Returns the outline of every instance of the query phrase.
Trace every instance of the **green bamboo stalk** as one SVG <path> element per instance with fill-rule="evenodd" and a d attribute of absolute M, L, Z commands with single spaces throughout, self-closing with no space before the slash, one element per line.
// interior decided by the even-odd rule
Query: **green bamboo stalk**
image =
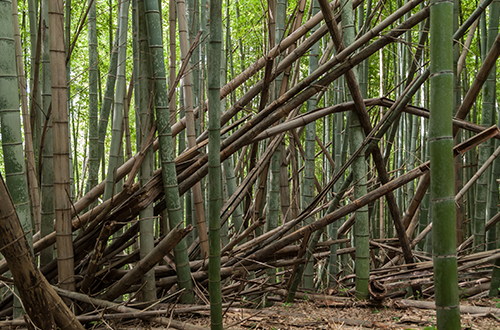
<path fill-rule="evenodd" d="M 305 161 L 304 178 L 302 200 L 303 203 L 301 208 L 304 209 L 311 203 L 314 198 L 315 157 L 315 149 L 316 123 L 312 122 L 306 126 L 305 133 Z M 303 282 L 304 287 L 310 289 L 314 288 L 314 260 L 311 258 L 305 268 Z M 309 55 L 309 75 L 318 68 L 319 56 L 319 42 L 316 42 L 311 48 Z M 317 103 L 316 94 L 307 100 L 307 113 L 315 110 Z M 316 15 L 320 10 L 319 4 L 317 0 L 313 0 L 312 5 L 312 15 Z M 313 218 L 307 218 L 304 224 L 308 224 L 315 220 Z M 312 34 L 319 28 L 316 26 L 311 31 Z"/>
<path fill-rule="evenodd" d="M 106 134 L 107 130 L 110 112 L 114 99 L 114 94 L 118 64 L 118 51 L 119 49 L 118 44 L 119 34 L 120 30 L 118 25 L 115 34 L 115 41 L 113 49 L 110 58 L 109 67 L 103 101 L 101 105 L 99 122 L 98 147 L 99 165 L 101 162 L 104 164 L 105 159 L 104 155 Z M 105 173 L 103 164 L 102 170 L 103 174 Z"/>
<path fill-rule="evenodd" d="M 498 211 L 499 189 L 498 184 L 496 180 L 500 177 L 500 159 L 497 157 L 493 162 L 491 179 L 490 186 L 493 188 L 490 192 L 490 197 L 491 201 L 490 206 L 490 215 L 494 215 Z M 489 296 L 494 297 L 498 296 L 500 287 L 500 261 L 497 259 L 493 268 L 492 278 L 490 286 Z M 500 143 L 497 139 L 495 142 L 495 150 L 500 147 Z M 496 229 L 498 235 L 498 224 L 489 230 L 492 231 Z M 497 242 L 497 247 L 499 244 Z"/>
<path fill-rule="evenodd" d="M 69 172 L 69 189 L 70 201 L 74 203 L 75 199 L 76 193 L 74 176 L 75 168 L 78 169 L 78 160 L 77 153 L 75 153 L 74 162 L 73 164 L 73 149 L 77 150 L 76 149 L 78 145 L 76 141 L 74 148 L 72 147 L 70 134 L 68 133 L 68 150 Z M 70 54 L 71 23 L 71 0 L 64 1 L 64 46 L 66 54 Z M 69 117 L 72 111 L 71 85 L 72 81 L 70 76 L 71 68 L 71 56 L 67 56 L 66 65 L 66 78 L 67 84 L 66 88 L 67 98 L 67 116 Z M 78 130 L 74 129 L 72 134 L 76 135 Z M 68 127 L 68 131 L 69 133 L 69 125 Z"/>
<path fill-rule="evenodd" d="M 42 208 L 41 212 L 42 216 L 40 230 L 41 238 L 53 232 L 54 228 L 54 195 L 53 182 L 54 178 L 53 157 L 52 118 L 47 121 L 44 120 L 44 127 L 46 124 L 46 132 L 42 155 L 41 166 L 41 192 Z M 48 113 L 51 102 L 51 91 L 49 49 L 49 41 L 48 34 L 45 34 L 43 51 L 41 62 L 42 62 L 42 89 L 41 89 L 44 113 Z M 40 257 L 40 267 L 44 266 L 53 260 L 53 245 L 42 251 Z M 42 2 L 42 18 L 44 22 L 48 24 L 48 1 Z"/>
<path fill-rule="evenodd" d="M 230 193 L 229 188 L 228 179 L 234 178 L 234 168 L 229 168 L 229 174 L 226 170 L 227 166 L 225 164 L 233 159 L 233 157 L 227 158 L 222 165 L 224 166 L 224 177 L 222 183 L 223 187 L 221 197 L 224 202 L 227 198 L 227 195 Z M 221 44 L 221 52 L 220 56 L 221 60 L 219 74 L 220 83 L 224 85 L 227 80 L 227 61 L 226 50 Z M 220 239 L 222 246 L 226 246 L 229 242 L 228 232 L 229 222 L 225 221 L 221 226 L 220 231 Z M 227 99 L 225 99 L 220 101 L 220 113 L 223 113 L 226 109 Z M 227 137 L 227 134 L 224 134 L 223 138 Z M 236 184 L 235 181 L 233 184 L 235 189 Z M 228 12 L 226 5 L 226 13 Z M 225 21 L 228 22 L 229 18 Z M 220 130 L 220 124 L 219 127 Z"/>
<path fill-rule="evenodd" d="M 220 232 L 221 220 L 220 215 L 222 203 L 222 191 L 221 162 L 219 153 L 220 149 L 220 79 L 221 53 L 223 35 L 222 32 L 222 7 L 221 0 L 210 0 L 210 24 L 209 29 L 210 37 L 208 47 L 208 66 L 207 77 L 209 112 L 209 178 L 208 190 L 209 204 L 209 285 L 211 328 L 213 330 L 223 330 L 221 285 L 221 276 L 220 271 L 221 265 L 220 254 L 221 249 Z"/>
<path fill-rule="evenodd" d="M 41 216 L 41 208 L 39 184 L 37 174 L 37 166 L 34 153 L 33 136 L 28 106 L 28 101 L 26 80 L 24 66 L 21 35 L 19 23 L 19 16 L 17 3 L 12 3 L 12 16 L 14 28 L 14 34 L 16 54 L 16 60 L 18 76 L 20 97 L 23 122 L 23 126 L 25 139 L 24 140 L 26 159 L 27 174 L 30 200 L 31 200 L 34 228 L 35 232 L 40 230 Z"/>
<path fill-rule="evenodd" d="M 30 199 L 28 191 L 28 181 L 24 156 L 23 144 L 21 128 L 21 114 L 19 110 L 18 77 L 16 59 L 14 33 L 14 27 L 12 17 L 12 5 L 11 1 L 2 1 L 0 4 L 0 12 L 2 13 L 0 21 L 0 48 L 2 53 L 0 57 L 0 122 L 2 137 L 3 158 L 6 177 L 6 184 L 11 196 L 15 209 L 23 230 L 26 234 L 30 246 L 32 246 L 32 221 L 30 205 Z M 14 304 L 14 316 L 19 317 L 24 313 L 19 299 L 15 299 Z"/>
<path fill-rule="evenodd" d="M 175 0 L 169 0 L 169 86 L 173 86 L 176 76 L 176 9 Z M 175 92 L 169 101 L 170 117 L 175 119 L 176 115 L 175 108 L 176 110 L 176 94 Z M 175 148 L 175 141 L 174 146 Z"/>
<path fill-rule="evenodd" d="M 454 43 L 453 49 L 453 53 L 454 83 L 454 114 L 457 110 L 461 101 L 461 96 L 460 77 L 458 71 L 458 63 L 460 55 L 460 47 L 459 43 Z M 464 200 L 461 198 L 456 201 L 456 229 L 457 245 L 460 245 L 464 239 L 464 233 L 463 229 L 465 217 L 464 206 Z M 455 184 L 455 193 L 459 192 L 462 188 L 463 176 L 462 160 L 458 158 L 454 158 Z M 453 21 L 453 30 L 456 31 L 459 27 L 459 12 L 460 4 L 459 0 L 454 0 Z M 460 144 L 462 140 L 463 133 L 455 135 L 455 145 Z"/>
<path fill-rule="evenodd" d="M 485 250 L 486 236 L 485 227 L 487 210 L 488 188 L 489 180 L 491 171 L 489 170 L 479 178 L 476 184 L 475 218 L 474 221 L 474 246 L 478 246 L 479 251 Z M 492 125 L 495 113 L 496 91 L 496 65 L 494 65 L 488 76 L 483 88 L 483 99 L 481 121 L 482 127 L 488 127 Z M 492 48 L 498 33 L 498 27 L 500 11 L 500 2 L 497 0 L 490 5 L 489 30 L 486 38 L 481 40 L 485 45 L 484 53 Z M 478 167 L 481 167 L 484 162 L 492 155 L 492 141 L 488 141 L 478 146 Z M 494 236 L 491 240 L 495 241 Z M 486 34 L 485 30 L 482 34 Z M 495 247 L 493 243 L 491 247 Z"/>
<path fill-rule="evenodd" d="M 227 191 L 227 196 L 231 196 L 236 192 L 237 187 L 234 168 L 234 161 L 233 157 L 230 157 L 223 162 Z M 242 210 L 241 205 L 238 205 L 232 215 L 231 221 L 234 227 L 234 233 L 237 235 L 244 230 L 243 226 Z M 222 66 L 227 67 L 227 61 L 230 57 L 228 53 L 231 53 L 230 34 L 230 22 L 229 9 L 230 1 L 228 0 L 226 7 L 227 11 L 226 12 L 227 19 L 226 24 L 226 61 L 222 60 Z M 221 84 L 224 85 L 227 83 L 227 72 L 221 68 Z M 221 112 L 225 112 L 227 109 L 227 98 L 221 99 Z M 227 133 L 222 137 L 227 139 Z"/>
<path fill-rule="evenodd" d="M 97 33 L 96 8 L 96 0 L 88 0 L 90 6 L 88 16 L 88 37 L 89 59 L 89 106 L 88 110 L 89 114 L 89 128 L 88 132 L 89 152 L 89 156 L 88 160 L 89 164 L 88 180 L 86 192 L 90 189 L 97 185 L 98 181 L 99 164 L 98 143 L 98 118 L 99 114 L 98 103 L 98 82 L 99 78 L 98 73 Z"/>
<path fill-rule="evenodd" d="M 498 212 L 499 188 L 497 180 L 500 176 L 500 159 L 496 158 L 493 163 L 492 169 L 491 170 L 489 199 L 489 209 L 488 220 Z M 500 261 L 495 259 L 495 265 L 493 269 L 492 277 L 489 294 L 490 297 L 494 297 L 498 296 L 500 287 Z M 494 13 L 492 12 L 500 10 L 500 1 L 493 1 L 490 8 L 490 29 L 489 33 L 493 35 L 498 35 L 498 19 L 499 21 L 498 13 Z M 497 88 L 496 87 L 496 64 L 486 82 L 493 90 L 491 94 L 496 95 Z M 493 247 L 497 238 L 500 226 L 497 224 L 488 231 L 488 241 L 492 243 Z M 495 96 L 492 99 L 494 109 L 496 108 L 497 115 L 497 121 L 498 121 L 500 110 L 496 107 Z M 495 139 L 495 150 L 499 147 L 500 143 Z M 496 244 L 498 247 L 499 243 Z"/>
<path fill-rule="evenodd" d="M 270 171 L 269 192 L 267 200 L 267 212 L 266 231 L 272 230 L 278 226 L 281 214 L 280 205 L 281 198 L 280 194 L 281 166 L 281 148 L 277 148 L 274 154 L 272 155 L 270 165 Z M 284 12 L 278 12 L 278 2 L 276 1 L 268 1 L 269 18 L 270 22 L 269 27 L 269 48 L 273 48 L 275 44 L 279 43 L 283 35 L 284 25 Z M 282 75 L 275 80 L 274 86 L 271 90 L 270 100 L 274 100 L 279 92 L 281 85 Z M 272 268 L 267 270 L 268 283 L 276 283 L 276 269 Z M 286 3 L 284 7 L 281 2 L 279 8 L 282 11 L 286 9 Z M 278 17 L 281 20 L 278 22 Z"/>
<path fill-rule="evenodd" d="M 122 134 L 123 114 L 125 94 L 126 79 L 125 74 L 126 66 L 127 48 L 128 15 L 130 2 L 128 1 L 122 2 L 120 7 L 119 30 L 118 45 L 119 43 L 116 89 L 116 94 L 113 111 L 112 132 L 107 172 L 105 189 L 104 191 L 103 200 L 106 200 L 110 198 L 118 192 L 117 187 L 115 184 L 116 171 L 119 166 L 119 151 L 122 147 Z"/>
<path fill-rule="evenodd" d="M 433 254 L 437 326 L 440 330 L 453 329 L 460 329 L 460 318 L 456 253 L 453 154 L 453 132 L 452 125 L 454 76 L 453 69 L 453 1 L 441 1 L 431 0 L 430 28 L 431 96 L 429 127 L 429 146 L 431 166 L 431 181 L 430 186 L 433 227 L 432 231 L 433 241 Z"/>
<path fill-rule="evenodd" d="M 167 204 L 169 222 L 172 229 L 183 221 L 178 188 L 177 183 L 177 178 L 174 160 L 174 150 L 171 129 L 169 122 L 168 95 L 168 90 L 166 82 L 166 73 L 164 55 L 159 2 L 155 0 L 147 0 L 145 3 L 145 9 L 149 40 L 149 49 L 153 58 L 153 72 L 156 72 L 154 83 L 154 96 L 156 115 L 157 128 L 160 144 L 160 155 L 161 159 L 163 183 Z M 193 303 L 194 296 L 192 290 L 191 272 L 189 266 L 189 261 L 187 253 L 186 241 L 184 239 L 174 247 L 174 253 L 177 270 L 178 283 L 179 289 L 186 289 L 180 300 L 185 303 Z"/>
<path fill-rule="evenodd" d="M 496 106 L 496 94 L 497 90 L 496 85 L 496 65 L 495 65 L 488 76 L 483 89 L 483 113 L 482 118 L 488 115 L 487 109 L 491 111 L 489 124 L 492 124 L 496 122 L 495 115 L 497 111 Z M 498 33 L 500 13 L 500 1 L 496 0 L 491 3 L 490 7 L 488 33 L 488 42 L 487 46 L 490 50 Z M 493 167 L 487 172 L 491 174 L 486 179 L 488 183 L 488 195 L 485 216 L 486 214 L 485 222 L 487 220 L 496 214 L 495 208 L 498 204 L 498 198 L 494 199 L 495 195 L 491 193 L 493 184 L 498 192 L 498 183 L 490 180 L 492 174 Z M 495 226 L 487 232 L 487 250 L 493 250 L 496 246 L 496 228 Z M 488 158 L 493 152 L 493 147 L 494 141 L 489 141 Z M 492 210 L 493 203 L 495 206 Z"/>
<path fill-rule="evenodd" d="M 150 92 L 152 90 L 151 67 L 152 60 L 149 51 L 147 28 L 144 7 L 144 0 L 137 0 L 138 40 L 139 59 L 138 74 L 138 89 L 136 93 L 138 96 L 140 115 L 139 114 L 141 129 L 140 140 L 144 142 L 152 128 L 153 121 L 153 117 L 150 99 L 152 96 Z M 154 248 L 154 225 L 155 219 L 154 214 L 153 205 L 151 204 L 139 213 L 140 223 L 140 257 L 142 261 Z M 150 270 L 141 278 L 141 282 L 144 286 L 142 290 L 143 294 L 143 301 L 153 301 L 157 299 L 156 293 L 155 276 L 154 270 Z M 140 178 L 140 185 L 143 186 L 150 180 L 153 175 L 153 150 L 149 147 L 141 165 Z"/>
<path fill-rule="evenodd" d="M 427 226 L 429 222 L 430 216 L 429 208 L 430 198 L 430 192 L 428 188 L 421 203 L 419 223 L 419 233 L 421 233 Z M 429 154 L 428 139 L 425 139 L 424 142 L 423 147 L 425 147 L 425 161 L 429 161 Z M 425 240 L 421 240 L 418 244 L 419 249 L 423 251 L 426 245 L 426 240 L 433 235 L 427 235 Z M 425 125 L 424 132 L 428 131 L 427 130 L 427 125 Z M 427 245 L 432 246 L 432 243 Z M 430 252 L 432 253 L 432 249 Z"/>
<path fill-rule="evenodd" d="M 342 158 L 342 136 L 341 134 L 343 126 L 343 113 L 334 114 L 334 130 L 332 148 L 333 148 L 334 158 L 336 166 L 334 174 L 337 175 L 343 165 Z M 328 284 L 330 288 L 336 286 L 335 280 L 339 271 L 339 267 L 337 253 L 337 245 L 332 245 L 330 248 L 330 255 L 328 267 Z M 328 226 L 328 237 L 331 239 L 336 239 L 339 223 L 343 223 L 345 221 L 345 217 L 333 223 Z M 334 186 L 334 191 L 339 192 L 345 178 L 342 175 L 336 184 Z"/>
<path fill-rule="evenodd" d="M 33 143 L 35 147 L 35 153 L 38 153 L 38 148 L 40 144 L 41 132 L 41 128 L 36 119 L 40 119 L 43 116 L 39 116 L 39 111 L 32 111 L 36 109 L 35 104 L 41 104 L 42 99 L 40 91 L 38 87 L 38 81 L 35 82 L 37 76 L 36 65 L 36 49 L 38 34 L 38 6 L 36 0 L 28 0 L 28 15 L 29 23 L 30 45 L 30 87 L 29 89 L 31 94 L 29 98 L 30 102 L 31 116 L 31 123 L 36 124 L 32 126 L 33 136 Z M 40 118 L 36 118 L 38 115 Z"/>
<path fill-rule="evenodd" d="M 356 250 L 356 280 L 356 297 L 359 299 L 367 299 L 369 296 L 368 288 L 369 268 L 369 226 L 368 207 L 365 206 L 355 211 L 356 221 L 354 233 L 355 236 L 354 243 Z M 354 198 L 359 198 L 367 194 L 366 170 L 365 156 L 363 152 L 357 156 L 352 165 L 354 188 Z M 342 20 L 344 23 L 344 44 L 347 46 L 354 42 L 354 23 L 352 7 L 352 2 L 350 1 L 343 1 Z M 364 139 L 364 132 L 356 112 L 349 112 L 349 119 L 350 132 L 349 137 L 349 145 L 352 150 L 356 150 L 362 143 Z"/>

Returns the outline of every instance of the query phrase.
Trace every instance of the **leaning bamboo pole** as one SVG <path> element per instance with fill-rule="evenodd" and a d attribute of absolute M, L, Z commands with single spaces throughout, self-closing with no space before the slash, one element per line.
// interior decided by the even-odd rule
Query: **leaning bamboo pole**
<path fill-rule="evenodd" d="M 83 327 L 66 305 L 50 286 L 36 266 L 36 265 L 23 229 L 20 223 L 11 198 L 5 184 L 2 176 L 0 174 L 0 198 L 2 202 L 0 206 L 0 246 L 2 250 L 2 254 L 6 259 L 13 276 L 14 282 L 18 290 L 26 312 L 35 325 L 42 329 L 51 329 L 56 324 L 62 329 L 83 329 Z"/>

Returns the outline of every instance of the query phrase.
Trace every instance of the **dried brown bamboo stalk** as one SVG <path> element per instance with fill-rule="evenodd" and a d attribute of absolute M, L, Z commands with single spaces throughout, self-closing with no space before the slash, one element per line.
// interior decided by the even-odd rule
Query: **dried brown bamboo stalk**
<path fill-rule="evenodd" d="M 202 31 L 198 31 L 198 34 L 197 34 L 186 55 L 183 60 L 181 67 L 174 80 L 171 80 L 169 86 L 169 92 L 168 96 L 169 100 L 173 98 L 175 93 L 175 90 L 177 85 L 181 79 L 181 77 L 185 74 L 184 72 L 188 66 L 189 65 L 189 61 L 193 52 L 194 52 L 195 48 L 199 46 L 199 41 L 202 34 Z M 175 117 L 169 119 L 171 120 L 171 121 L 175 119 Z M 175 37 L 174 39 L 174 44 L 175 42 Z M 175 69 L 174 67 L 174 71 L 175 73 Z M 173 124 L 172 121 L 171 124 Z"/>
<path fill-rule="evenodd" d="M 320 147 L 324 155 L 325 155 L 329 162 L 332 168 L 332 172 L 335 168 L 335 163 L 332 157 L 327 149 L 317 134 L 315 136 L 316 141 Z"/>
<path fill-rule="evenodd" d="M 292 179 L 291 192 L 292 196 L 291 201 L 291 218 L 296 219 L 300 213 L 300 209 L 299 205 L 300 201 L 299 197 L 300 191 L 299 183 L 298 166 L 298 158 L 295 143 L 295 138 L 294 140 L 291 130 L 289 133 L 289 138 L 290 144 L 288 149 L 290 150 L 291 173 Z"/>
<path fill-rule="evenodd" d="M 457 75 L 458 77 L 461 73 L 464 65 L 466 57 L 470 49 L 471 44 L 476 31 L 476 29 L 479 23 L 479 19 L 476 19 L 471 26 L 465 42 L 463 46 L 462 51 L 459 58 L 457 62 Z"/>

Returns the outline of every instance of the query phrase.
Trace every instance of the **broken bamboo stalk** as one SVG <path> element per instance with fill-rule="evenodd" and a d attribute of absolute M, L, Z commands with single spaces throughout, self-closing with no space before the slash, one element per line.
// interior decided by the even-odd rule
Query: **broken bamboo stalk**
<path fill-rule="evenodd" d="M 110 288 L 100 298 L 104 300 L 113 300 L 120 296 L 125 289 L 136 282 L 141 279 L 141 277 L 151 269 L 162 259 L 164 255 L 171 251 L 175 246 L 180 241 L 194 228 L 190 225 L 189 225 L 182 229 L 172 228 L 168 235 L 162 239 L 158 245 L 149 253 L 125 276 L 118 282 Z"/>

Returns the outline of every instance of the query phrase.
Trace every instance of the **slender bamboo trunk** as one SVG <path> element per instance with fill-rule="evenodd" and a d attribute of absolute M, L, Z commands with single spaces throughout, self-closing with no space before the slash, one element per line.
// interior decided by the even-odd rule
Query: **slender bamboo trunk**
<path fill-rule="evenodd" d="M 460 328 L 460 318 L 457 271 L 455 225 L 454 175 L 453 166 L 453 131 L 451 122 L 453 110 L 453 87 L 454 83 L 453 68 L 453 5 L 452 1 L 441 2 L 433 0 L 431 8 L 430 25 L 431 96 L 429 128 L 429 146 L 431 166 L 431 201 L 433 225 L 432 233 L 433 237 L 434 272 L 437 327 L 443 330 Z"/>
<path fill-rule="evenodd" d="M 221 247 L 220 234 L 221 220 L 220 216 L 222 201 L 222 186 L 220 149 L 220 70 L 222 57 L 221 52 L 223 35 L 222 32 L 222 5 L 221 0 L 210 0 L 210 38 L 208 46 L 208 82 L 209 120 L 209 187 L 208 191 L 209 203 L 209 285 L 211 328 L 213 330 L 223 330 L 221 285 L 221 277 L 220 273 L 221 263 L 220 255 Z"/>
<path fill-rule="evenodd" d="M 41 174 L 41 180 L 42 216 L 40 230 L 41 238 L 53 232 L 54 228 L 54 220 L 55 216 L 54 209 L 54 191 L 53 182 L 54 178 L 53 157 L 52 118 L 46 116 L 42 127 L 45 132 L 45 136 L 44 141 L 42 153 L 41 165 L 39 165 Z M 44 113 L 49 114 L 49 110 L 51 106 L 51 91 L 49 49 L 49 34 L 45 32 L 43 43 L 44 43 L 42 59 L 42 96 Z M 40 267 L 44 266 L 53 260 L 53 246 L 41 251 L 40 262 Z M 42 19 L 48 26 L 48 1 L 42 2 Z"/>
<path fill-rule="evenodd" d="M 105 154 L 104 156 L 105 148 L 105 142 L 111 108 L 114 100 L 115 89 L 118 64 L 119 38 L 120 27 L 117 26 L 115 34 L 115 41 L 110 58 L 108 74 L 106 84 L 103 101 L 101 105 L 99 122 L 98 149 L 98 155 L 101 164 L 102 161 L 102 173 L 105 174 Z"/>
<path fill-rule="evenodd" d="M 71 194 L 70 177 L 68 114 L 66 67 L 66 56 L 63 31 L 64 23 L 64 5 L 62 0 L 49 1 L 50 51 L 50 59 L 52 102 L 53 138 L 54 184 L 55 210 L 56 219 L 55 224 L 57 236 L 57 243 L 58 277 L 61 287 L 68 290 L 75 290 L 74 263 L 71 220 L 70 199 Z"/>
<path fill-rule="evenodd" d="M 25 139 L 25 145 L 26 163 L 29 192 L 31 202 L 34 227 L 35 231 L 40 230 L 41 215 L 40 195 L 34 151 L 33 140 L 33 134 L 28 109 L 27 88 L 24 71 L 21 38 L 19 26 L 19 20 L 17 7 L 17 3 L 13 3 L 12 8 L 12 16 L 14 27 L 14 33 L 16 56 L 16 60 L 18 76 L 21 106 L 23 121 L 23 127 Z"/>
<path fill-rule="evenodd" d="M 21 127 L 21 114 L 19 110 L 18 77 L 16 62 L 16 53 L 15 36 L 12 12 L 12 4 L 9 0 L 0 3 L 3 15 L 0 21 L 0 36 L 2 53 L 0 67 L 0 125 L 2 128 L 2 147 L 7 186 L 11 194 L 14 206 L 30 246 L 32 246 L 32 220 L 30 204 L 30 198 L 28 190 L 28 179 L 24 157 L 23 143 Z M 14 303 L 14 316 L 19 318 L 24 312 L 20 302 L 15 296 Z M 17 295 L 18 288 L 16 286 L 15 290 Z"/>
<path fill-rule="evenodd" d="M 237 188 L 236 180 L 235 175 L 234 162 L 233 157 L 229 157 L 228 159 L 223 162 L 226 185 L 227 192 L 227 196 L 232 196 L 235 192 Z M 242 212 L 241 205 L 238 205 L 232 215 L 231 221 L 234 226 L 234 233 L 237 235 L 243 232 L 244 228 L 242 227 L 243 223 Z M 227 18 L 226 25 L 226 55 L 225 60 L 222 61 L 221 66 L 225 66 L 227 69 L 227 60 L 231 57 L 227 54 L 231 52 L 230 37 L 229 0 L 228 1 L 226 7 L 227 9 L 226 14 Z M 221 84 L 225 85 L 227 81 L 227 74 L 226 70 L 221 69 Z M 225 112 L 227 105 L 227 98 L 221 99 L 221 112 Z M 227 133 L 222 137 L 227 139 Z"/>
<path fill-rule="evenodd" d="M 118 192 L 118 187 L 115 183 L 116 171 L 119 166 L 119 152 L 122 148 L 123 132 L 123 117 L 125 94 L 126 79 L 125 75 L 127 52 L 127 37 L 129 10 L 130 1 L 127 1 L 122 2 L 120 7 L 119 30 L 118 45 L 119 43 L 118 58 L 118 62 L 116 88 L 115 103 L 113 111 L 112 133 L 106 180 L 106 184 L 103 199 L 106 200 L 110 198 Z"/>
<path fill-rule="evenodd" d="M 98 145 L 98 118 L 99 114 L 98 103 L 98 82 L 99 78 L 98 73 L 97 32 L 96 9 L 96 0 L 89 0 L 88 27 L 89 68 L 89 133 L 88 137 L 89 145 L 89 168 L 87 192 L 98 183 L 99 162 Z"/>
<path fill-rule="evenodd" d="M 138 28 L 138 46 L 139 54 L 138 81 L 139 89 L 135 91 L 138 95 L 140 114 L 139 114 L 141 129 L 141 140 L 144 144 L 153 127 L 152 100 L 153 96 L 150 91 L 152 90 L 151 67 L 152 59 L 149 50 L 147 28 L 144 6 L 144 0 L 137 0 Z M 138 214 L 141 220 L 140 225 L 140 256 L 142 261 L 154 248 L 154 225 L 155 221 L 153 205 L 150 205 Z M 154 270 L 150 270 L 141 279 L 141 283 L 145 286 L 142 290 L 143 294 L 143 301 L 152 301 L 157 300 Z M 149 148 L 141 165 L 140 178 L 140 183 L 142 187 L 150 180 L 153 175 L 154 166 L 153 157 L 153 149 Z"/>
<path fill-rule="evenodd" d="M 200 238 L 200 245 L 203 260 L 204 259 L 208 258 L 208 247 L 209 249 L 207 230 L 204 209 L 204 205 L 200 182 L 197 182 L 192 189 L 193 199 L 197 225 L 198 234 Z M 195 122 L 193 112 L 193 101 L 191 77 L 190 74 L 185 74 L 182 79 L 182 83 L 184 95 L 184 105 L 186 117 L 187 137 L 187 143 L 189 148 L 196 146 Z M 177 12 L 179 28 L 179 37 L 181 53 L 181 61 L 185 61 L 189 49 L 188 40 L 188 29 L 186 19 L 185 0 L 177 0 Z"/>
<path fill-rule="evenodd" d="M 482 119 L 489 114 L 490 115 L 489 122 L 486 121 L 484 125 L 488 125 L 490 126 L 496 122 L 496 94 L 497 90 L 496 85 L 496 64 L 492 69 L 483 88 L 483 110 Z M 492 2 L 490 6 L 487 45 L 488 51 L 492 47 L 499 29 L 500 1 L 497 0 Z M 486 199 L 487 201 L 485 215 L 485 223 L 491 217 L 495 215 L 490 213 L 490 209 L 493 202 L 496 206 L 498 202 L 491 199 L 492 196 L 490 192 L 492 188 L 491 185 L 490 178 L 492 174 L 492 168 L 490 168 L 486 179 L 488 188 L 486 193 L 488 197 Z M 487 250 L 493 250 L 496 246 L 496 227 L 494 227 L 486 233 Z M 488 159 L 493 152 L 494 141 L 489 141 L 487 152 Z M 479 162 L 484 161 L 481 157 L 481 152 Z M 498 184 L 494 183 L 494 184 L 498 190 Z"/>
<path fill-rule="evenodd" d="M 356 247 L 356 297 L 359 299 L 366 299 L 369 295 L 368 290 L 369 264 L 369 225 L 368 208 L 366 206 L 357 210 L 355 214 L 356 218 L 354 246 Z M 352 164 L 354 187 L 354 198 L 359 198 L 367 194 L 366 171 L 366 166 L 364 153 L 360 153 L 356 158 Z M 350 112 L 348 121 L 350 128 L 349 143 L 351 150 L 356 150 L 360 145 L 364 139 L 364 133 L 360 121 L 356 112 Z M 354 40 L 353 12 L 349 1 L 345 1 L 343 10 L 342 10 L 344 37 L 344 45 L 350 45 Z"/>
<path fill-rule="evenodd" d="M 314 198 L 315 157 L 315 149 L 316 123 L 312 122 L 306 126 L 305 133 L 305 162 L 303 190 L 302 209 L 304 209 L 311 203 Z M 303 282 L 304 287 L 311 289 L 314 288 L 314 260 L 311 258 L 305 268 Z M 309 58 L 309 74 L 313 73 L 318 68 L 319 54 L 319 41 L 311 47 Z M 307 113 L 315 110 L 317 103 L 316 94 L 307 100 Z M 316 15 L 320 10 L 318 0 L 313 0 L 312 5 L 312 15 Z M 304 222 L 308 224 L 315 220 L 313 218 L 309 218 Z M 311 31 L 312 34 L 318 29 L 315 27 Z"/>
<path fill-rule="evenodd" d="M 485 226 L 486 220 L 489 178 L 491 172 L 487 171 L 484 176 L 480 177 L 476 184 L 476 192 L 474 228 L 474 246 L 478 246 L 479 251 L 485 250 L 486 237 Z M 490 72 L 483 87 L 483 106 L 481 118 L 481 125 L 485 127 L 491 126 L 495 113 L 496 88 L 495 84 L 496 70 L 496 65 L 493 65 L 493 69 Z M 490 11 L 490 26 L 491 30 L 486 37 L 485 25 L 482 30 L 482 44 L 483 48 L 482 53 L 486 57 L 486 50 L 490 50 L 493 46 L 498 28 L 500 5 L 500 1 L 493 1 L 491 7 L 497 12 Z M 478 147 L 478 166 L 481 167 L 484 162 L 489 158 L 492 153 L 492 146 L 490 140 Z"/>
<path fill-rule="evenodd" d="M 178 188 L 174 159 L 174 152 L 171 129 L 169 122 L 168 95 L 167 82 L 164 56 L 163 51 L 163 42 L 160 15 L 161 11 L 157 0 L 146 0 L 145 4 L 145 8 L 149 40 L 149 49 L 153 58 L 153 70 L 156 74 L 154 82 L 154 99 L 155 103 L 157 128 L 160 144 L 160 153 L 162 169 L 163 185 L 167 202 L 168 218 L 171 228 L 173 228 L 183 221 Z M 174 253 L 177 270 L 178 284 L 179 288 L 186 290 L 181 297 L 181 301 L 185 303 L 193 303 L 194 296 L 192 290 L 191 272 L 189 267 L 186 242 L 184 238 L 174 249 Z"/>

